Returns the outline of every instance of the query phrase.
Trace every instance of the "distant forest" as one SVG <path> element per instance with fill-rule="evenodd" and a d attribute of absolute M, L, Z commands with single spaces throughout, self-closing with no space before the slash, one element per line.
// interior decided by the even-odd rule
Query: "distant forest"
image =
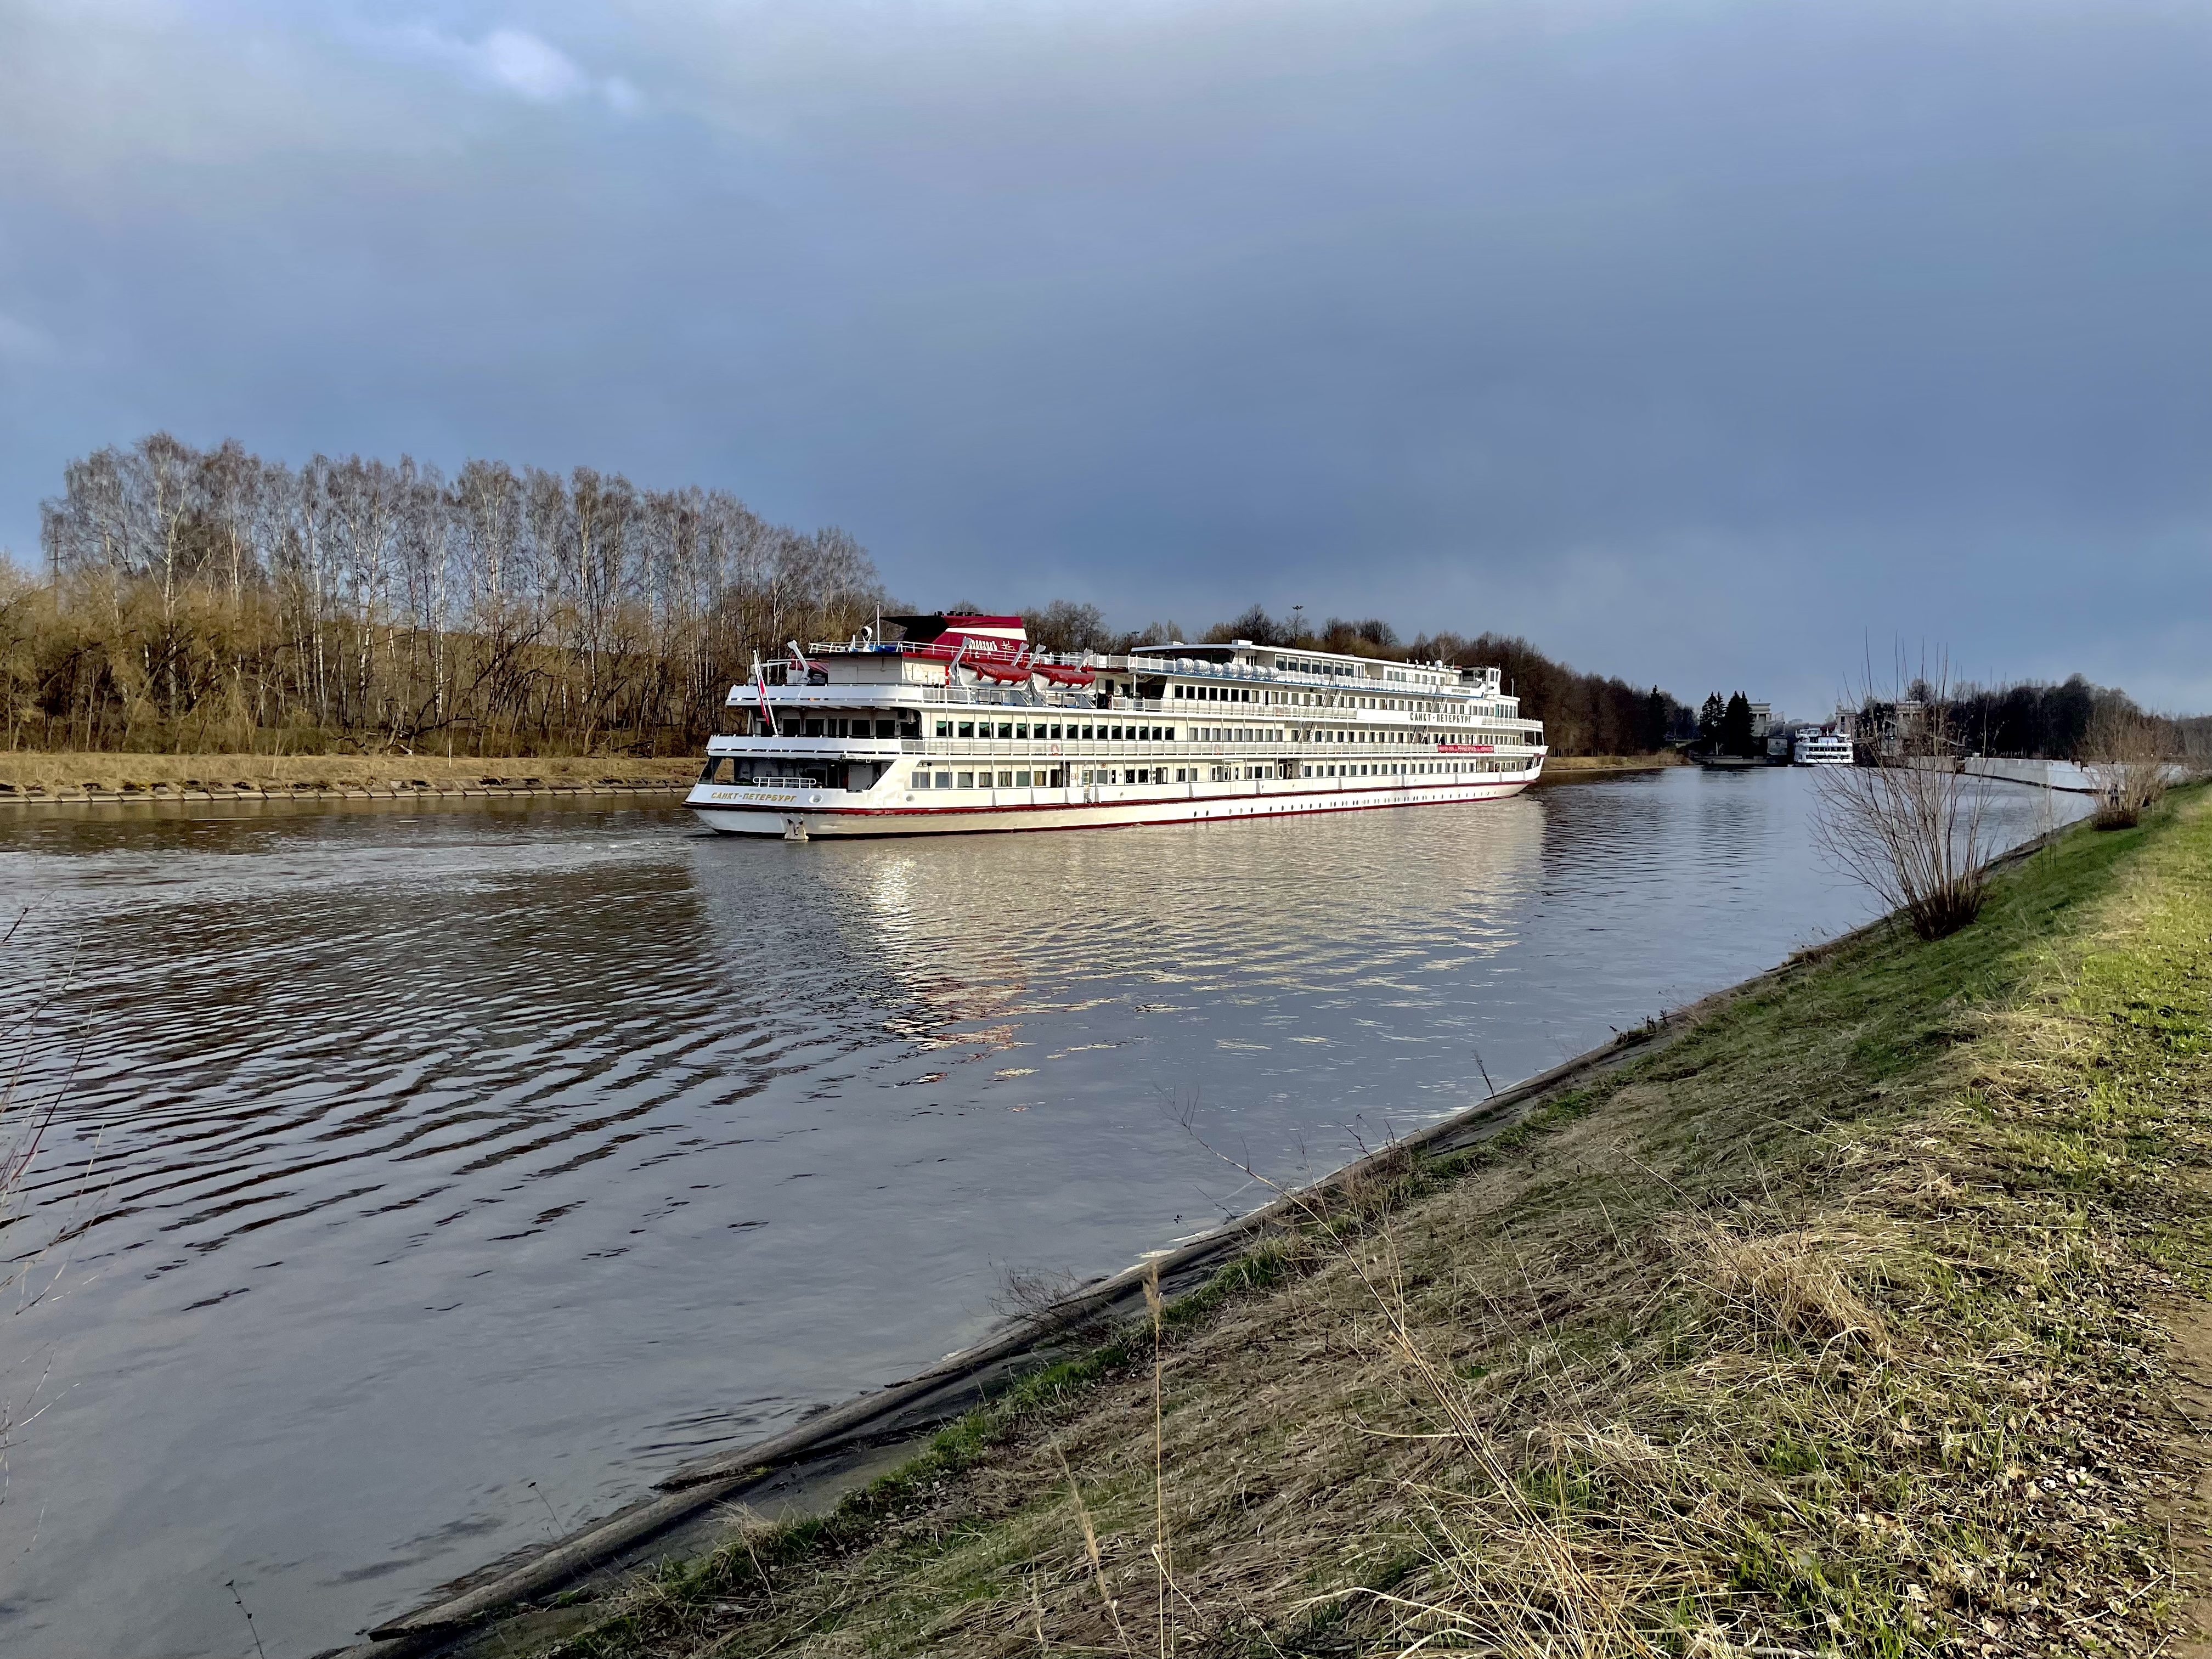
<path fill-rule="evenodd" d="M 689 753 L 720 725 L 727 689 L 785 641 L 843 638 L 904 605 L 890 597 L 867 551 L 842 529 L 802 531 L 768 522 L 729 493 L 693 488 L 654 491 L 583 466 L 564 474 L 473 459 L 452 476 L 416 462 L 316 456 L 296 469 L 256 457 L 233 440 L 204 451 L 158 434 L 69 463 L 59 495 L 42 503 L 42 569 L 21 574 L 0 562 L 0 743 L 11 749 L 242 752 Z M 1405 641 L 1382 619 L 1284 620 L 1256 607 L 1195 635 L 1499 669 L 1559 754 L 1643 753 L 1696 735 L 1697 714 L 1663 690 L 1570 668 L 1517 636 L 1437 632 Z M 2080 680 L 1971 693 L 1992 752 L 2070 755 L 2106 693 Z M 1188 636 L 1172 622 L 1115 633 L 1094 605 L 1060 600 L 1024 614 L 1033 640 L 1048 649 L 1110 651 Z"/>
<path fill-rule="evenodd" d="M 126 449 L 106 448 L 65 467 L 63 494 L 42 504 L 42 576 L 0 586 L 0 695 L 9 748 L 300 752 L 400 749 L 469 754 L 684 752 L 717 727 L 726 692 L 759 648 L 849 634 L 874 618 L 884 589 L 868 554 L 842 530 L 799 531 L 767 522 L 732 495 L 695 488 L 653 492 L 582 466 L 567 475 L 473 459 L 452 477 L 416 462 L 316 457 L 296 470 L 253 456 L 234 441 L 200 451 L 159 433 Z"/>
<path fill-rule="evenodd" d="M 2101 720 L 2147 721 L 2157 730 L 2160 750 L 2173 756 L 2201 757 L 2212 752 L 2212 718 L 2202 716 L 2178 719 L 2146 714 L 2124 690 L 2094 685 L 2077 673 L 2061 684 L 2021 684 L 1993 688 L 1968 685 L 1953 690 L 1948 698 L 1949 727 L 1956 740 L 1987 755 L 2016 757 L 2070 759 L 2085 752 Z"/>
<path fill-rule="evenodd" d="M 1547 743 L 1555 754 L 1572 755 L 1648 753 L 1696 734 L 1696 714 L 1658 687 L 1638 688 L 1620 679 L 1577 671 L 1549 657 L 1521 637 L 1487 632 L 1471 637 L 1447 631 L 1424 635 L 1407 642 L 1385 620 L 1329 617 L 1316 626 L 1273 617 L 1258 605 L 1195 636 L 1200 643 L 1237 641 L 1408 660 L 1440 661 L 1460 666 L 1498 666 L 1525 716 L 1544 721 Z M 1083 648 L 1107 637 L 1097 608 L 1062 603 L 1024 616 L 1031 636 L 1056 649 Z M 1188 637 L 1171 622 L 1125 640 L 1159 641 Z"/>

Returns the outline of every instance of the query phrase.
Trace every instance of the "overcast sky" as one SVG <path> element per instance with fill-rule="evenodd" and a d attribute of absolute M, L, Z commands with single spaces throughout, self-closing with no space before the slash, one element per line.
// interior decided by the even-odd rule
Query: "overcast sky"
<path fill-rule="evenodd" d="M 1574 663 L 1698 696 L 1737 687 L 1810 714 L 1900 641 L 1984 678 L 2087 673 L 2166 708 L 2212 709 L 2212 6 L 2039 0 L 1477 0 L 1458 5 L 1239 0 L 655 0 L 534 6 L 0 1 L 0 544 L 35 559 L 38 506 L 70 456 L 159 427 L 297 461 L 317 451 L 619 468 L 641 484 L 720 484 L 777 520 L 848 528 L 908 601 L 1094 599 L 1118 623 L 1205 624 L 1249 604 L 1522 634 Z"/>

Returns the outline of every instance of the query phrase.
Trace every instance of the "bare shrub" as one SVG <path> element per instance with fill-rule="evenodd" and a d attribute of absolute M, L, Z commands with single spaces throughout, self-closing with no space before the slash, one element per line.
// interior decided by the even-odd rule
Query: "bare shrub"
<path fill-rule="evenodd" d="M 2098 830 L 2133 828 L 2165 793 L 2167 764 L 2162 753 L 2161 721 L 2115 702 L 2099 708 L 2081 748 L 2081 760 L 2096 791 L 2099 804 L 2093 822 Z"/>
<path fill-rule="evenodd" d="M 1072 1271 L 1048 1267 L 1025 1268 L 1009 1266 L 1001 1269 L 999 1285 L 988 1301 L 992 1310 L 1004 1318 L 1018 1320 L 1035 1318 L 1046 1314 L 1084 1288 L 1089 1281 Z"/>
<path fill-rule="evenodd" d="M 1985 896 L 1987 848 L 1982 826 L 1985 793 L 1960 765 L 1947 672 L 1939 666 L 1932 681 L 1925 671 L 1893 697 L 1863 699 L 1865 709 L 1881 712 L 1873 741 L 1860 744 L 1868 764 L 1824 769 L 1817 775 L 1814 841 L 1832 861 L 1907 916 L 1915 932 L 1924 939 L 1944 938 L 1974 921 Z"/>

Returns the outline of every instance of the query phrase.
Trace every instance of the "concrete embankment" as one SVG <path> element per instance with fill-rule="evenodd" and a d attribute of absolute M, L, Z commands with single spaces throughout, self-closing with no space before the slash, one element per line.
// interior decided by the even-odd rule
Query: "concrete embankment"
<path fill-rule="evenodd" d="M 1956 763 L 1970 775 L 2064 793 L 2095 795 L 2103 792 L 2093 769 L 2079 763 L 2067 761 L 1972 757 Z M 2188 768 L 2176 763 L 2163 769 L 2167 786 L 2174 787 L 2188 781 L 2191 775 Z M 1931 762 L 1923 759 L 1912 763 L 1919 766 L 1951 764 L 1947 762 Z"/>
<path fill-rule="evenodd" d="M 1399 1651 L 1423 1641 L 1479 1651 L 2029 1653 L 2057 1642 L 2148 1652 L 2184 1629 L 2212 1455 L 2174 1401 L 2212 1354 L 2212 809 L 2191 790 L 2137 831 L 2067 831 L 2002 863 L 1980 921 L 1934 944 L 1878 923 L 1567 1065 L 1158 1261 L 1164 1303 L 1148 1318 L 1144 1268 L 1108 1281 L 919 1377 L 673 1478 L 673 1490 L 536 1559 L 509 1563 L 355 1650 L 674 1656 L 781 1652 Z"/>
<path fill-rule="evenodd" d="M 1972 775 L 2069 793 L 2097 793 L 2097 786 L 2086 768 L 2074 762 L 1974 757 L 1964 762 L 1965 768 Z"/>

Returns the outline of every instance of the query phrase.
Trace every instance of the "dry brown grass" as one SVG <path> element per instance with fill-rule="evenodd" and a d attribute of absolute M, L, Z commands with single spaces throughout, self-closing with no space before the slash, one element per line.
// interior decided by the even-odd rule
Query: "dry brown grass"
<path fill-rule="evenodd" d="M 1544 769 L 1546 775 L 1598 771 L 1641 770 L 1659 769 L 1688 764 L 1681 752 L 1668 750 L 1644 755 L 1606 756 L 1547 756 Z"/>
<path fill-rule="evenodd" d="M 2166 1361 L 2163 1307 L 2212 1293 L 2212 1218 L 2191 1173 L 2212 1157 L 2212 813 L 2201 799 L 2152 836 L 2075 837 L 2001 884 L 1978 926 L 1930 945 L 1897 933 L 1837 951 L 1453 1166 L 1407 1162 L 1316 1209 L 1187 1317 L 1178 1309 L 949 1434 L 930 1458 L 823 1524 L 672 1571 L 627 1595 L 572 1652 L 628 1655 L 941 1653 L 1671 1655 L 2151 1653 L 2172 1634 L 2191 1560 L 2167 1528 L 2198 1454 L 2157 1406 Z"/>

